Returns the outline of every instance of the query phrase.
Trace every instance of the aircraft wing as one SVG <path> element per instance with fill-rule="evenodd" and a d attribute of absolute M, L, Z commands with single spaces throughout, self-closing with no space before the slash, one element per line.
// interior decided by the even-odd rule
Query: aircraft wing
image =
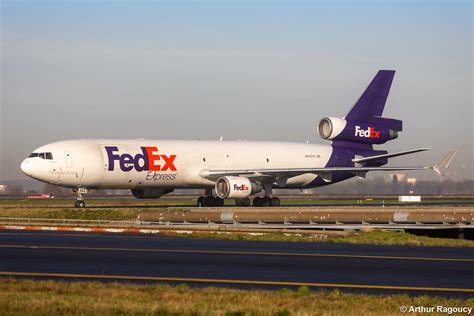
<path fill-rule="evenodd" d="M 326 182 L 331 182 L 333 172 L 349 172 L 360 177 L 365 177 L 366 173 L 370 171 L 398 171 L 421 170 L 433 170 L 440 174 L 439 169 L 448 167 L 456 151 L 449 151 L 447 155 L 437 164 L 435 166 L 401 167 L 334 167 L 312 168 L 284 168 L 240 169 L 218 170 L 205 169 L 200 172 L 200 175 L 204 178 L 211 180 L 215 180 L 223 176 L 241 176 L 250 178 L 269 179 L 287 178 L 310 173 L 321 176 Z"/>
<path fill-rule="evenodd" d="M 223 176 L 240 176 L 252 178 L 280 178 L 284 177 L 287 178 L 310 173 L 318 175 L 329 182 L 331 181 L 331 174 L 335 172 L 349 172 L 360 177 L 365 177 L 365 174 L 369 171 L 391 171 L 414 170 L 423 170 L 432 169 L 435 167 L 327 167 L 325 168 L 300 168 L 278 169 L 246 169 L 224 170 L 214 170 L 206 169 L 201 171 L 200 175 L 206 179 L 215 180 Z"/>

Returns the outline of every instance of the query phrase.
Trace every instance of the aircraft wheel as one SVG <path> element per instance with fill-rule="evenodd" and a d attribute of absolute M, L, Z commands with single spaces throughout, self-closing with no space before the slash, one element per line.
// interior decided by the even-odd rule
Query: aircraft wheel
<path fill-rule="evenodd" d="M 85 202 L 81 200 L 77 200 L 75 203 L 75 208 L 85 208 Z"/>
<path fill-rule="evenodd" d="M 197 204 L 198 208 L 200 206 L 204 206 L 204 202 L 205 198 L 204 196 L 199 196 L 199 198 L 197 200 Z"/>
<path fill-rule="evenodd" d="M 257 196 L 257 198 L 256 196 L 253 200 L 253 206 L 258 207 L 262 206 L 262 198 Z"/>
<path fill-rule="evenodd" d="M 242 206 L 242 199 L 236 199 L 235 201 L 235 205 L 238 206 Z"/>
<path fill-rule="evenodd" d="M 250 205 L 250 199 L 248 198 L 243 199 L 241 201 L 241 205 L 245 207 L 251 206 Z"/>
<path fill-rule="evenodd" d="M 220 207 L 224 206 L 224 199 L 222 199 L 217 197 L 215 198 L 214 199 L 214 206 L 216 206 Z"/>
<path fill-rule="evenodd" d="M 261 206 L 266 207 L 270 206 L 271 204 L 271 198 L 268 196 L 264 196 L 261 201 Z"/>
<path fill-rule="evenodd" d="M 280 199 L 277 197 L 272 197 L 271 200 L 271 206 L 277 207 L 280 206 Z"/>
<path fill-rule="evenodd" d="M 203 206 L 207 207 L 211 207 L 214 206 L 214 198 L 210 196 L 206 197 L 205 198 L 203 204 Z"/>

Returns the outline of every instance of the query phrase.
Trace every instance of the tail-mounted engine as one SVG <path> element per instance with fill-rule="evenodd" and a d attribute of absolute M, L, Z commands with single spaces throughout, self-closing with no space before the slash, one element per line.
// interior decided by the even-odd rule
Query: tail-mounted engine
<path fill-rule="evenodd" d="M 321 119 L 318 125 L 318 132 L 323 139 L 361 143 L 368 144 L 382 144 L 398 137 L 398 131 L 401 131 L 401 121 L 391 119 L 379 118 L 373 118 L 374 123 L 370 122 L 358 122 L 332 117 L 326 117 Z M 388 124 L 391 127 L 387 127 Z"/>

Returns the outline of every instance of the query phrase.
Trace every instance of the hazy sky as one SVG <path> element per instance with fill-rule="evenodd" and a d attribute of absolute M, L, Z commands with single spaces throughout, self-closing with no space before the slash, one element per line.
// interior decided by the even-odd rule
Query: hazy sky
<path fill-rule="evenodd" d="M 325 2 L 265 1 L 140 2 L 134 1 L 1 1 L 1 35 L 0 180 L 24 178 L 19 168 L 20 161 L 38 146 L 54 141 L 75 138 L 126 138 L 219 139 L 280 140 L 329 144 L 317 135 L 316 124 L 323 116 L 344 116 L 379 69 L 393 69 L 397 71 L 384 115 L 404 120 L 404 130 L 396 141 L 378 147 L 393 151 L 432 146 L 432 151 L 391 160 L 391 165 L 421 165 L 434 163 L 450 148 L 458 148 L 459 152 L 451 170 L 453 179 L 474 178 L 473 159 L 473 40 L 472 1 L 332 1 Z M 435 179 L 431 173 L 413 172 L 414 177 Z"/>

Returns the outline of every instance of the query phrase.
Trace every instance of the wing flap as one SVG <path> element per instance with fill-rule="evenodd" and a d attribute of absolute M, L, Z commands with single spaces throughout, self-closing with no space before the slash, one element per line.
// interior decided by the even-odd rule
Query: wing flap
<path fill-rule="evenodd" d="M 364 157 L 357 157 L 353 159 L 352 158 L 352 162 L 360 164 L 360 163 L 364 163 L 378 160 L 386 158 L 391 158 L 409 154 L 425 151 L 431 149 L 429 148 L 420 148 L 416 149 L 393 153 Z"/>
<path fill-rule="evenodd" d="M 457 151 L 451 149 L 443 159 L 434 166 L 393 167 L 357 167 L 335 167 L 313 168 L 279 168 L 257 169 L 214 170 L 205 169 L 200 172 L 201 177 L 211 180 L 216 180 L 220 177 L 225 176 L 241 176 L 258 179 L 272 179 L 277 180 L 281 178 L 287 178 L 305 174 L 314 174 L 322 177 L 327 182 L 332 182 L 332 174 L 336 172 L 349 172 L 359 177 L 365 177 L 366 173 L 370 171 L 403 171 L 426 170 L 433 170 L 439 174 L 441 174 L 440 169 L 448 168 Z M 426 148 L 421 148 L 405 152 L 394 153 L 389 155 L 400 155 L 413 152 L 428 150 Z"/>

